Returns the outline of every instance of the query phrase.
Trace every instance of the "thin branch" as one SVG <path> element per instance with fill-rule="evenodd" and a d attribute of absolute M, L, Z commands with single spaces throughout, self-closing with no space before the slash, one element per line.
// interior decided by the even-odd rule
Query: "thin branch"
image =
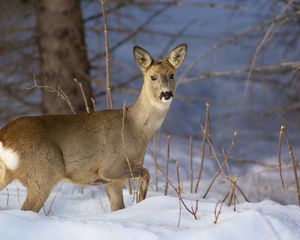
<path fill-rule="evenodd" d="M 48 92 L 55 93 L 56 93 L 58 97 L 59 97 L 68 104 L 69 107 L 73 114 L 75 115 L 76 113 L 70 100 L 65 92 L 61 89 L 60 88 L 56 89 L 51 87 L 47 85 L 39 85 L 37 82 L 36 77 L 35 79 L 35 74 L 33 74 L 34 85 L 31 87 L 25 88 L 29 90 L 30 90 L 35 88 L 44 90 Z"/>
<path fill-rule="evenodd" d="M 75 78 L 74 79 L 75 83 L 78 84 L 79 88 L 80 88 L 83 99 L 85 104 L 87 114 L 88 113 L 90 113 L 90 111 L 87 101 L 85 93 L 82 86 L 82 83 L 80 82 Z"/>
<path fill-rule="evenodd" d="M 295 179 L 296 187 L 297 191 L 297 195 L 299 206 L 300 208 L 300 188 L 299 181 L 297 173 L 297 162 L 293 152 L 292 146 L 291 146 L 288 135 L 288 130 L 287 132 L 286 126 L 283 125 L 282 130 L 285 136 L 286 143 L 288 148 L 288 152 L 292 159 L 293 164 L 293 168 Z"/>
<path fill-rule="evenodd" d="M 167 148 L 166 163 L 166 169 L 165 184 L 165 188 L 164 195 L 167 195 L 168 193 L 168 186 L 169 180 L 168 182 L 169 175 L 168 177 L 169 172 L 169 168 L 170 154 L 170 135 L 168 135 L 167 138 Z"/>
<path fill-rule="evenodd" d="M 258 54 L 261 50 L 268 39 L 271 35 L 277 23 L 277 21 L 276 20 L 281 18 L 285 12 L 290 6 L 293 2 L 295 0 L 291 0 L 280 12 L 275 18 L 275 21 L 273 21 L 266 32 L 261 40 L 257 46 L 254 54 L 252 58 L 247 78 L 245 91 L 246 95 L 249 89 L 249 85 L 251 80 L 252 73 L 252 69 L 255 67 Z"/>
<path fill-rule="evenodd" d="M 284 126 L 282 125 L 280 129 L 278 144 L 278 155 L 279 169 L 280 177 L 282 185 L 283 190 L 284 188 L 284 183 L 282 171 L 282 161 L 281 157 L 282 153 L 281 155 L 282 149 L 282 142 L 283 130 Z"/>
<path fill-rule="evenodd" d="M 179 164 L 177 160 L 176 163 L 176 167 L 177 183 L 178 187 L 177 188 L 180 195 L 181 193 L 180 181 L 179 168 Z M 181 226 L 180 225 L 181 219 L 181 214 L 182 210 L 180 198 L 179 200 L 178 198 L 179 202 L 179 215 L 177 227 Z"/>
<path fill-rule="evenodd" d="M 194 182 L 193 177 L 193 140 L 192 136 L 190 136 L 189 141 L 189 147 L 190 163 L 190 193 L 193 193 L 193 180 Z"/>
<path fill-rule="evenodd" d="M 103 16 L 104 30 L 105 43 L 105 47 L 106 71 L 106 92 L 107 108 L 109 109 L 113 109 L 113 101 L 111 93 L 111 89 L 110 84 L 111 86 L 110 79 L 111 75 L 110 60 L 110 52 L 108 36 L 107 19 L 106 13 L 105 10 L 106 0 L 100 0 L 101 2 Z"/>
<path fill-rule="evenodd" d="M 168 6 L 166 6 L 154 12 L 141 24 L 133 31 L 128 35 L 124 38 L 110 47 L 110 52 L 112 52 L 136 36 L 139 32 L 153 21 L 170 7 Z M 99 54 L 93 57 L 91 61 L 94 61 L 95 59 L 103 57 L 105 55 L 102 53 Z"/>
<path fill-rule="evenodd" d="M 264 66 L 258 67 L 254 67 L 251 69 L 252 73 L 261 73 L 265 74 L 270 73 L 277 73 L 288 72 L 299 69 L 300 65 L 300 61 L 294 61 L 290 62 L 285 62 L 274 65 Z M 250 68 L 243 68 L 245 69 L 231 70 L 221 71 L 211 72 L 207 72 L 200 75 L 186 78 L 181 82 L 184 83 L 188 83 L 196 81 L 206 80 L 212 78 L 224 77 L 234 75 L 239 75 L 243 74 L 248 73 L 250 72 Z"/>
<path fill-rule="evenodd" d="M 194 192 L 197 193 L 198 189 L 202 174 L 204 165 L 205 154 L 206 144 L 207 140 L 205 139 L 211 139 L 208 136 L 208 132 L 209 122 L 208 124 L 209 118 L 209 103 L 206 103 L 205 116 L 205 125 L 203 133 L 202 145 L 201 152 L 201 163 L 199 172 L 196 183 Z"/>

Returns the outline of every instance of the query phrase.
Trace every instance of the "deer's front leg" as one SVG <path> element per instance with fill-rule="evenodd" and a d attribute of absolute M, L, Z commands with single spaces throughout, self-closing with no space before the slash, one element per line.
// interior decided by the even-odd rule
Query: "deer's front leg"
<path fill-rule="evenodd" d="M 110 202 L 111 208 L 111 210 L 114 211 L 125 208 L 123 197 L 124 180 L 119 180 L 121 181 L 114 181 L 110 183 L 105 185 L 105 189 L 107 193 Z"/>
<path fill-rule="evenodd" d="M 128 173 L 130 172 L 126 173 L 128 174 L 128 178 L 132 178 L 132 177 L 136 178 L 139 177 L 141 181 L 140 183 L 138 197 L 138 202 L 139 202 L 145 199 L 146 197 L 149 183 L 150 177 L 149 171 L 145 168 L 144 167 L 140 167 L 138 168 L 134 168 L 133 167 L 132 172 Z"/>
<path fill-rule="evenodd" d="M 141 181 L 141 183 L 139 189 L 139 196 L 138 200 L 139 202 L 145 199 L 146 197 L 149 183 L 150 177 L 149 171 L 145 168 L 144 167 L 141 171 L 140 177 Z"/>

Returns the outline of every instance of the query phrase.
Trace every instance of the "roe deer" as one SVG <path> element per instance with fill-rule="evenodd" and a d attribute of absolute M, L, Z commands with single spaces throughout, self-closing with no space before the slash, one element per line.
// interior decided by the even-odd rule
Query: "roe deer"
<path fill-rule="evenodd" d="M 104 185 L 109 198 L 112 211 L 124 208 L 123 189 L 126 179 L 134 177 L 141 177 L 141 184 L 139 190 L 139 201 L 145 199 L 150 176 L 148 170 L 143 167 L 144 157 L 149 140 L 155 136 L 164 120 L 170 106 L 176 86 L 175 77 L 176 70 L 186 58 L 187 44 L 181 44 L 172 50 L 165 59 L 155 61 L 147 51 L 139 47 L 134 47 L 133 51 L 136 62 L 143 72 L 144 82 L 140 95 L 132 106 L 117 110 L 105 110 L 91 113 L 74 115 L 58 115 L 22 117 L 11 122 L 0 130 L 0 190 L 7 186 L 12 180 L 17 179 L 27 188 L 27 196 L 21 210 L 29 210 L 39 212 L 54 187 L 59 181 L 64 180 L 83 185 Z"/>

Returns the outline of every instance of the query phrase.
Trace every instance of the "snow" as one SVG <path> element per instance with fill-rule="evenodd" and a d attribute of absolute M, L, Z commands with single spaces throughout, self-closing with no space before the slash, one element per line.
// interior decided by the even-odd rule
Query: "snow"
<path fill-rule="evenodd" d="M 236 211 L 231 207 L 224 205 L 217 224 L 214 224 L 214 211 L 217 200 L 213 198 L 207 199 L 199 199 L 198 220 L 182 208 L 181 222 L 179 227 L 177 227 L 179 215 L 179 200 L 171 191 L 171 196 L 164 196 L 160 193 L 151 191 L 147 199 L 140 203 L 134 204 L 130 195 L 124 190 L 126 208 L 115 212 L 111 212 L 107 197 L 103 191 L 95 187 L 85 187 L 82 194 L 79 187 L 66 183 L 59 186 L 54 190 L 45 205 L 44 209 L 37 213 L 18 210 L 25 196 L 25 189 L 18 183 L 10 185 L 8 191 L 10 197 L 7 201 L 7 191 L 2 191 L 0 195 L 0 233 L 1 239 L 9 240 L 20 239 L 26 240 L 33 239 L 53 240 L 66 239 L 80 240 L 85 239 L 91 240 L 95 239 L 143 239 L 147 240 L 166 239 L 231 239 L 300 239 L 300 214 L 299 207 L 292 205 L 285 206 L 269 200 L 256 203 L 242 203 L 238 205 Z M 188 206 L 195 205 L 195 195 L 186 194 L 185 201 Z"/>
<path fill-rule="evenodd" d="M 151 240 L 158 239 L 204 239 L 208 240 L 215 239 L 244 239 L 300 239 L 300 211 L 298 206 L 293 175 L 289 169 L 285 169 L 283 173 L 287 189 L 282 189 L 277 167 L 269 169 L 261 166 L 231 166 L 231 175 L 237 177 L 239 185 L 243 190 L 252 203 L 246 203 L 240 193 L 236 193 L 240 202 L 237 206 L 235 212 L 232 206 L 223 205 L 221 213 L 216 224 L 214 224 L 215 216 L 214 212 L 216 203 L 228 193 L 229 187 L 222 176 L 217 179 L 206 199 L 202 198 L 211 178 L 216 172 L 218 165 L 215 160 L 206 158 L 204 164 L 204 170 L 198 194 L 189 194 L 189 150 L 188 139 L 171 138 L 171 157 L 169 167 L 170 181 L 177 184 L 175 162 L 179 161 L 181 179 L 183 187 L 183 199 L 188 207 L 195 206 L 196 199 L 200 200 L 197 215 L 197 220 L 183 208 L 180 220 L 180 227 L 177 226 L 179 218 L 179 201 L 174 191 L 170 186 L 168 196 L 163 196 L 164 179 L 160 173 L 158 178 L 159 191 L 155 192 L 153 159 L 149 153 L 145 156 L 145 164 L 151 175 L 148 197 L 141 203 L 133 203 L 133 198 L 125 188 L 124 193 L 125 209 L 111 213 L 109 202 L 103 187 L 87 187 L 82 188 L 68 183 L 61 183 L 53 190 L 44 207 L 39 213 L 19 211 L 26 196 L 26 189 L 18 182 L 13 182 L 5 189 L 0 192 L 0 240 L 26 240 L 33 239 L 50 240 L 70 239 L 74 240 L 113 239 L 147 239 Z M 162 169 L 165 169 L 165 135 L 161 135 L 158 146 L 158 162 Z M 199 149 L 194 149 L 194 176 L 196 176 L 200 163 Z M 276 163 L 276 157 L 271 157 L 263 162 Z M 201 141 L 195 141 L 195 146 L 201 146 Z M 153 148 L 151 143 L 148 148 Z"/>

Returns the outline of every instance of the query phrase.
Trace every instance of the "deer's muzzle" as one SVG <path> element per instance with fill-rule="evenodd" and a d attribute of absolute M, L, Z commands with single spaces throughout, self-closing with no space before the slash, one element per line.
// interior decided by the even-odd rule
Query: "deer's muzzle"
<path fill-rule="evenodd" d="M 160 97 L 161 100 L 165 99 L 163 100 L 169 100 L 172 96 L 173 98 L 173 94 L 172 91 L 164 91 L 166 92 L 161 92 Z"/>

